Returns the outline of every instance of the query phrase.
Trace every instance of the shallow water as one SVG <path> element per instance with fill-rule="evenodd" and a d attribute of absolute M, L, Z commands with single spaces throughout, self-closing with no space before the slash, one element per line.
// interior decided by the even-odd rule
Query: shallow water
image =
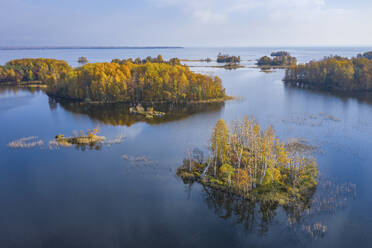
<path fill-rule="evenodd" d="M 148 121 L 128 115 L 123 107 L 84 107 L 51 101 L 42 91 L 0 87 L 0 247 L 228 247 L 368 247 L 372 240 L 371 186 L 370 181 L 372 173 L 372 96 L 349 96 L 285 87 L 281 81 L 285 71 L 279 70 L 272 73 L 264 73 L 252 67 L 229 71 L 222 69 L 194 67 L 193 70 L 220 76 L 228 94 L 241 98 L 218 105 L 191 108 L 161 121 Z M 217 194 L 194 183 L 191 188 L 175 176 L 176 168 L 180 165 L 188 147 L 206 149 L 212 128 L 220 117 L 230 122 L 245 115 L 252 115 L 264 126 L 273 125 L 279 137 L 284 140 L 296 137 L 303 138 L 320 149 L 315 154 L 321 175 L 321 182 L 315 195 L 310 214 L 306 214 L 294 224 L 289 217 L 291 211 L 278 207 L 241 204 L 228 214 L 235 199 Z M 17 57 L 51 57 L 65 60 L 75 67 L 78 56 L 86 56 L 91 62 L 108 61 L 114 58 L 154 56 L 161 53 L 166 58 L 175 57 L 194 59 L 209 57 L 214 58 L 219 51 L 242 56 L 245 65 L 254 65 L 252 60 L 271 52 L 274 48 L 187 48 L 163 50 L 40 50 L 0 51 L 0 64 Z M 67 148 L 49 149 L 48 142 L 57 134 L 72 135 L 73 131 L 92 129 L 97 126 L 102 130 L 100 134 L 112 139 L 123 134 L 125 138 L 120 144 L 104 145 L 100 150 Z M 372 49 L 360 48 L 290 48 L 289 51 L 303 62 L 333 54 L 348 56 Z M 44 146 L 27 149 L 12 149 L 6 146 L 10 141 L 29 136 L 35 136 L 44 141 Z M 326 227 L 326 231 L 320 235 L 308 233 L 306 226 L 313 226 L 318 223 Z M 128 159 L 124 156 L 131 157 L 145 157 L 150 161 L 145 163 Z M 335 189 L 351 184 L 353 189 L 347 192 Z M 318 206 L 320 196 L 329 201 Z M 326 187 L 328 181 L 332 186 Z"/>

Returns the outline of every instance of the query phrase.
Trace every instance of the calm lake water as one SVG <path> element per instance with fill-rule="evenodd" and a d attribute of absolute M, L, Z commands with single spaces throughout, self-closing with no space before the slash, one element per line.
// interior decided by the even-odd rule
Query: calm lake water
<path fill-rule="evenodd" d="M 175 114 L 160 121 L 148 121 L 128 115 L 125 107 L 116 105 L 92 107 L 53 102 L 40 90 L 0 88 L 0 247 L 231 247 L 369 247 L 372 242 L 372 162 L 372 95 L 349 96 L 285 87 L 282 82 L 284 70 L 265 73 L 253 68 L 244 68 L 230 71 L 222 69 L 193 67 L 195 71 L 220 76 L 228 94 L 240 99 L 224 103 L 173 110 Z M 272 124 L 280 139 L 302 138 L 319 149 L 315 154 L 321 175 L 319 185 L 309 211 L 297 211 L 274 206 L 261 206 L 255 203 L 243 202 L 195 184 L 190 187 L 175 176 L 177 167 L 182 163 L 186 149 L 196 147 L 206 150 L 211 131 L 218 119 L 223 118 L 228 122 L 242 118 L 246 115 L 253 116 L 265 127 Z M 0 64 L 15 58 L 32 57 L 45 57 L 63 59 L 75 67 L 78 56 L 86 56 L 90 62 L 109 61 L 114 58 L 141 57 L 163 54 L 164 58 L 176 57 L 188 59 L 215 58 L 218 52 L 240 55 L 245 65 L 254 65 L 254 60 L 277 49 L 273 48 L 186 48 L 182 49 L 40 50 L 0 50 Z M 57 134 L 73 135 L 73 131 L 92 129 L 97 126 L 101 129 L 100 133 L 110 139 L 125 136 L 120 144 L 106 144 L 95 149 L 49 148 L 48 143 Z M 333 54 L 351 57 L 372 48 L 285 48 L 302 62 Z M 6 146 L 11 141 L 36 135 L 45 144 L 29 149 L 12 149 Z M 201 65 L 198 61 L 188 65 Z"/>

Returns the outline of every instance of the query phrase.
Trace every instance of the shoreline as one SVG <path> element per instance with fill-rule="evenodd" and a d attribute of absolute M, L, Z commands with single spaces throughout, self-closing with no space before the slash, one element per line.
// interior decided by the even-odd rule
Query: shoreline
<path fill-rule="evenodd" d="M 203 104 L 221 102 L 238 99 L 237 97 L 230 96 L 226 96 L 222 98 L 209 99 L 207 100 L 187 101 L 172 102 L 168 101 L 145 101 L 139 102 L 135 105 L 142 104 L 146 105 L 159 104 Z M 128 101 L 113 101 L 109 102 L 97 101 L 89 101 L 78 99 L 69 98 L 65 97 L 57 96 L 50 94 L 46 93 L 48 96 L 54 99 L 59 100 L 72 102 L 76 103 L 96 105 L 115 104 L 125 104 L 132 105 L 135 103 Z"/>
<path fill-rule="evenodd" d="M 285 85 L 291 86 L 296 88 L 305 89 L 316 90 L 321 92 L 340 93 L 352 94 L 361 93 L 372 93 L 372 90 L 351 89 L 347 89 L 332 87 L 321 87 L 314 85 L 303 83 L 297 81 L 291 80 L 282 80 Z"/>
<path fill-rule="evenodd" d="M 225 185 L 219 184 L 219 180 L 214 178 L 207 175 L 203 177 L 196 175 L 195 172 L 190 172 L 190 173 L 183 168 L 180 167 L 175 174 L 186 184 L 198 183 L 204 187 L 234 196 L 244 200 L 266 202 L 276 202 L 282 206 L 287 205 L 295 200 L 300 201 L 305 198 L 312 194 L 314 189 L 316 189 L 316 184 L 315 186 L 306 188 L 301 194 L 301 192 L 293 193 L 284 191 L 280 191 L 280 188 L 276 188 L 268 190 L 263 187 L 252 189 L 248 191 L 243 193 L 236 190 L 236 188 Z"/>
<path fill-rule="evenodd" d="M 23 81 L 19 82 L 0 82 L 0 86 L 20 86 L 37 87 L 47 87 L 47 84 L 41 81 Z"/>

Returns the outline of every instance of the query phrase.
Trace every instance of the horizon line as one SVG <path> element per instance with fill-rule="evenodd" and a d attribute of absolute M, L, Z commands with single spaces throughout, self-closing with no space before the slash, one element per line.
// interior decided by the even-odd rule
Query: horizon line
<path fill-rule="evenodd" d="M 61 49 L 184 49 L 184 47 L 180 46 L 2 46 L 1 45 L 0 50 L 42 50 Z"/>
<path fill-rule="evenodd" d="M 155 49 L 174 49 L 197 48 L 372 48 L 372 45 L 312 45 L 314 46 L 306 45 L 275 45 L 261 46 L 257 46 L 251 45 L 253 46 L 0 46 L 0 50 L 66 50 L 71 49 L 77 50 L 82 49 L 80 50 L 87 49 L 150 49 L 148 50 Z"/>

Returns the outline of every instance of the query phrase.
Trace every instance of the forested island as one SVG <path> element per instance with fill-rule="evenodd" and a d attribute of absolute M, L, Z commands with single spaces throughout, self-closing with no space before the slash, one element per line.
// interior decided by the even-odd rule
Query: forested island
<path fill-rule="evenodd" d="M 217 62 L 220 63 L 240 63 L 241 59 L 240 60 L 240 56 L 234 56 L 226 54 L 222 54 L 220 52 L 217 56 Z"/>
<path fill-rule="evenodd" d="M 297 63 L 297 59 L 296 58 L 291 56 L 289 52 L 285 51 L 279 51 L 277 52 L 273 52 L 271 53 L 271 57 L 265 56 L 261 57 L 257 62 L 256 64 L 259 66 L 272 67 L 286 67 L 291 65 L 295 65 Z"/>
<path fill-rule="evenodd" d="M 310 61 L 309 63 L 290 66 L 287 70 L 283 80 L 285 83 L 297 86 L 319 89 L 343 91 L 372 91 L 372 60 L 368 59 L 372 52 L 369 52 L 350 59 L 338 56 L 334 56 L 326 57 L 319 61 Z"/>
<path fill-rule="evenodd" d="M 104 142 L 105 138 L 104 136 L 99 136 L 96 134 L 100 131 L 98 130 L 100 129 L 96 128 L 92 130 L 88 130 L 86 134 L 85 135 L 82 131 L 79 137 L 76 133 L 75 135 L 70 137 L 66 137 L 62 134 L 59 134 L 55 136 L 55 140 L 54 141 L 58 144 L 62 146 L 68 146 L 72 145 L 79 146 L 93 146 L 100 142 Z"/>
<path fill-rule="evenodd" d="M 220 79 L 193 72 L 186 66 L 180 64 L 179 59 L 175 58 L 168 61 L 163 60 L 161 56 L 154 58 L 149 57 L 144 60 L 136 59 L 114 60 L 110 63 L 90 63 L 80 67 L 72 68 L 65 61 L 52 59 L 23 59 L 11 61 L 0 67 L 0 84 L 13 83 L 17 84 L 37 82 L 47 84 L 47 94 L 52 97 L 88 102 L 103 103 L 125 102 L 136 105 L 142 103 L 148 102 L 152 103 L 159 102 L 180 103 L 222 101 L 228 99 Z"/>
<path fill-rule="evenodd" d="M 78 63 L 83 64 L 84 64 L 88 63 L 88 59 L 86 57 L 82 56 L 78 58 Z"/>
<path fill-rule="evenodd" d="M 225 63 L 225 65 L 221 66 L 215 66 L 219 68 L 224 68 L 230 70 L 245 67 L 241 65 L 240 64 L 241 61 L 240 56 L 236 56 L 225 54 L 221 54 L 220 52 L 217 56 L 217 63 Z"/>
<path fill-rule="evenodd" d="M 236 121 L 230 130 L 229 130 L 223 118 L 218 121 L 213 131 L 210 143 L 210 157 L 204 159 L 203 153 L 197 149 L 192 152 L 188 151 L 182 166 L 178 168 L 177 175 L 183 179 L 185 183 L 197 181 L 205 186 L 209 187 L 233 194 L 245 198 L 267 200 L 277 202 L 283 205 L 307 198 L 314 193 L 317 183 L 318 170 L 315 160 L 296 149 L 295 145 L 290 146 L 286 145 L 277 138 L 272 127 L 270 127 L 266 130 L 262 130 L 259 124 L 252 118 L 245 118 L 241 121 Z"/>

